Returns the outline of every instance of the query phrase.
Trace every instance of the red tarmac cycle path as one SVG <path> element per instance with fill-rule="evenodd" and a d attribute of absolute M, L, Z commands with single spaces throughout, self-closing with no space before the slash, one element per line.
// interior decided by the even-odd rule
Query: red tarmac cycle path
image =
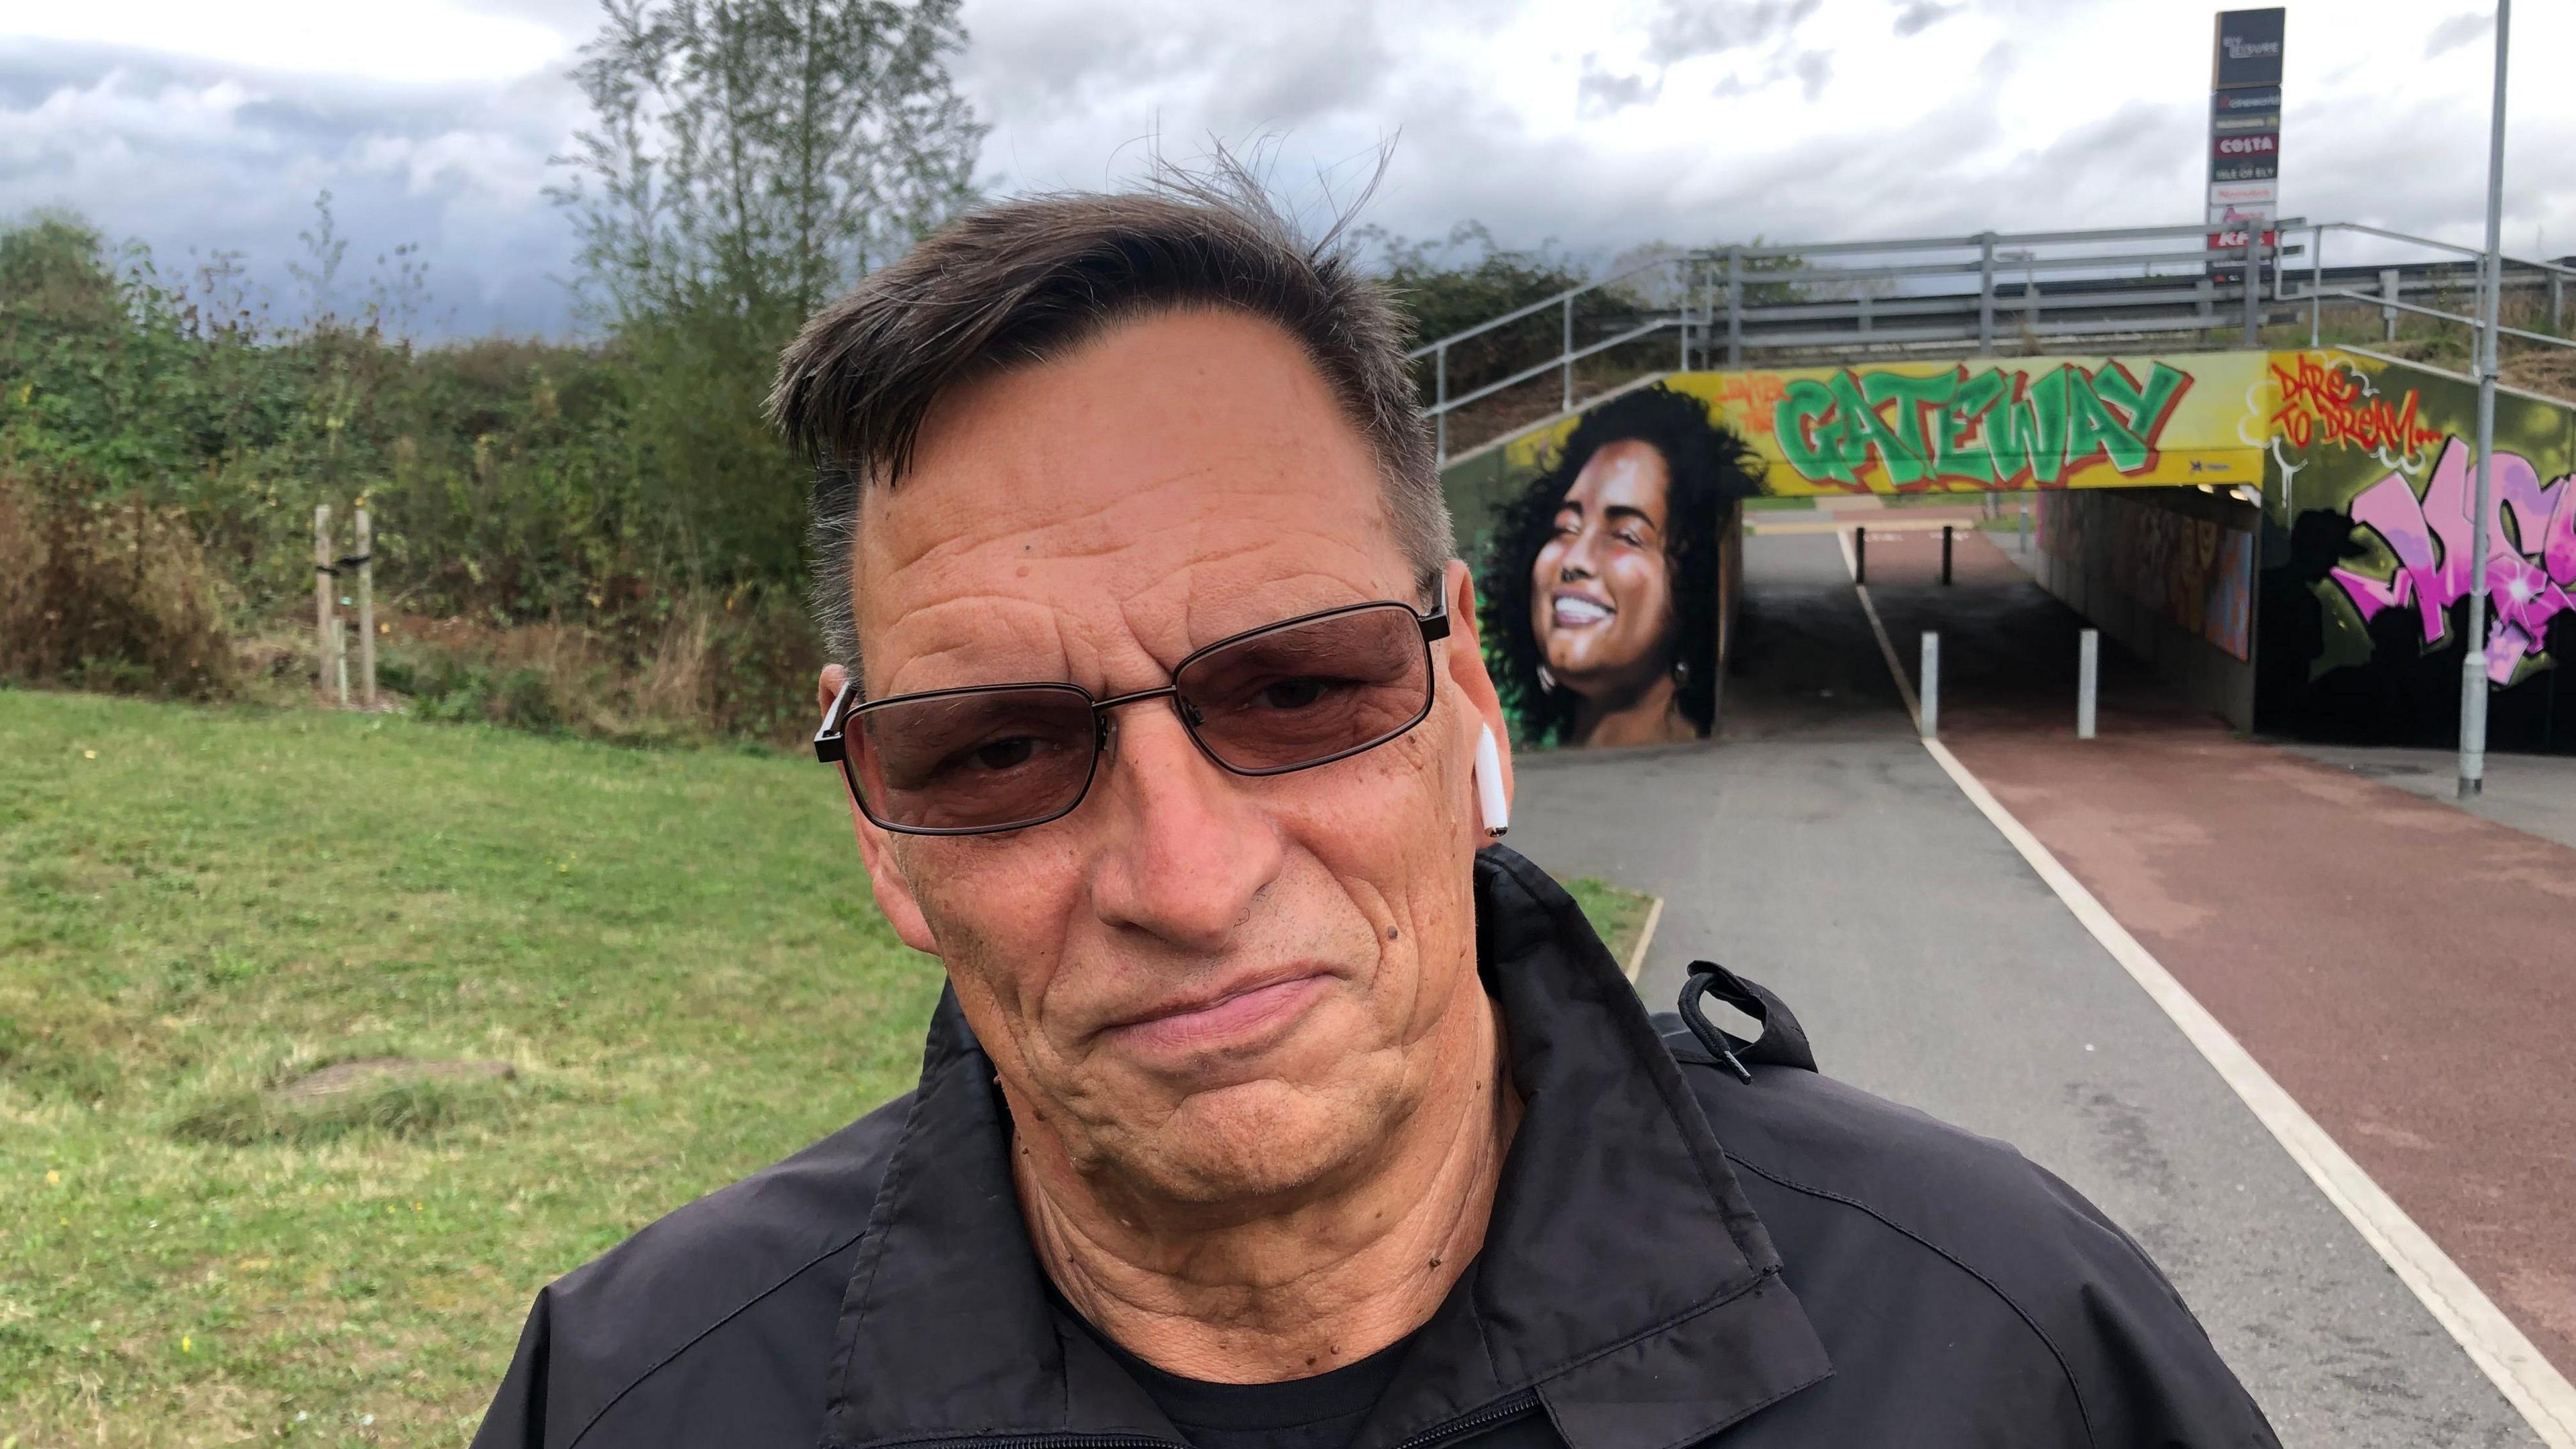
<path fill-rule="evenodd" d="M 2576 1374 L 2576 850 L 2231 733 L 2222 722 L 2178 704 L 2106 640 L 2100 738 L 2079 743 L 2072 729 L 2076 621 L 1986 538 L 1961 533 L 1953 588 L 1936 588 L 1938 534 L 1870 539 L 1871 594 L 1911 673 L 1920 630 L 1942 630 L 1942 735 L 1954 754 L 2251 1053 L 2564 1373 Z"/>

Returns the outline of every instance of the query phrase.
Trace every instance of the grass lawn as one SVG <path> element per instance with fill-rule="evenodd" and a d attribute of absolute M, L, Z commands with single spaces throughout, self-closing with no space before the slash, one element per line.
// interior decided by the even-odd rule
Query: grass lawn
<path fill-rule="evenodd" d="M 264 1443 L 461 1445 L 471 1434 L 536 1288 L 662 1213 L 812 1141 L 910 1085 L 938 971 L 896 943 L 870 902 L 830 776 L 808 761 L 771 754 L 630 750 L 490 729 L 325 713 L 213 710 L 0 689 L 0 1448 Z M 481 1065 L 446 1076 L 371 1076 L 305 1101 L 276 1090 L 320 1067 L 389 1057 Z M 1581 881 L 1576 892 L 1624 959 L 1644 898 Z"/>
<path fill-rule="evenodd" d="M 1652 904 L 1651 896 L 1611 885 L 1596 878 L 1584 877 L 1564 883 L 1597 933 L 1608 946 L 1614 959 L 1624 968 L 1637 943 Z"/>
<path fill-rule="evenodd" d="M 938 971 L 897 944 L 869 900 L 828 775 L 780 755 L 625 750 L 488 729 L 331 714 L 207 711 L 81 696 L 0 692 L 0 1444 L 168 1445 L 261 1442 L 460 1444 L 471 1434 L 534 1289 L 657 1215 L 813 1140 L 910 1085 Z M 510 1063 L 516 1073 L 387 1084 L 289 1110 L 260 1090 L 330 1061 L 386 1057 Z"/>

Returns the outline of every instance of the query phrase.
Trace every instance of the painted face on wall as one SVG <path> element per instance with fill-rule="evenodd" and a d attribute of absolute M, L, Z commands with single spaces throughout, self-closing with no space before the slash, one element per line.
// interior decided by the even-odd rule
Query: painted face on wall
<path fill-rule="evenodd" d="M 1537 552 L 1532 575 L 1532 629 L 1546 667 L 1560 686 L 1593 698 L 1634 694 L 1671 667 L 1679 643 L 1671 574 L 1666 549 L 1670 477 L 1666 460 L 1650 443 L 1625 439 L 1605 445 L 1593 454 L 1568 490 L 1557 511 L 1554 536 Z"/>

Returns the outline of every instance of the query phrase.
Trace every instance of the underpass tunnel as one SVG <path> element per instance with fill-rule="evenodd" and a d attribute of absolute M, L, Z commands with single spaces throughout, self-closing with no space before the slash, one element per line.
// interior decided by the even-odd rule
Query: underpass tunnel
<path fill-rule="evenodd" d="M 1889 508 L 1876 499 L 1832 500 L 1816 510 L 1755 510 L 1747 515 L 1741 610 L 1720 737 L 1757 738 L 1867 718 L 1909 725 L 1888 656 L 1917 696 L 1922 692 L 1922 638 L 1938 634 L 1937 728 L 1944 734 L 2005 730 L 2072 735 L 2076 728 L 2082 631 L 2098 632 L 2097 711 L 2100 730 L 2248 728 L 2252 710 L 2252 635 L 2243 619 L 2210 620 L 2208 580 L 2214 570 L 2249 564 L 2226 535 L 2252 528 L 2253 505 L 2197 489 L 2110 490 L 2068 505 L 2066 494 L 1975 495 Z M 2096 525 L 2088 539 L 2070 516 L 2078 508 Z"/>

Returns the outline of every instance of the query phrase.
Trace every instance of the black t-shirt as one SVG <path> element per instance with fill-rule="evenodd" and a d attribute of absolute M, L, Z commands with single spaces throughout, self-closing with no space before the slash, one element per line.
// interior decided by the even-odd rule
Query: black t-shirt
<path fill-rule="evenodd" d="M 1412 1342 L 1412 1335 L 1353 1363 L 1307 1378 L 1260 1384 L 1213 1383 L 1180 1377 L 1145 1362 L 1093 1329 L 1091 1334 L 1136 1381 L 1195 1449 L 1346 1449 L 1384 1393 Z"/>

